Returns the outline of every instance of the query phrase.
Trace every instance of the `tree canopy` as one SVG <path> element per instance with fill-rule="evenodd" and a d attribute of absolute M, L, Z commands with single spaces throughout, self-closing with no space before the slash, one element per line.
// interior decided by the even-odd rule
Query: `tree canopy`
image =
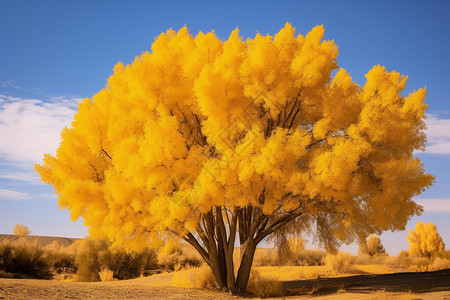
<path fill-rule="evenodd" d="M 422 213 L 422 208 L 411 199 L 433 184 L 434 177 L 424 173 L 423 165 L 412 153 L 425 147 L 425 89 L 420 89 L 406 96 L 402 95 L 408 78 L 394 71 L 389 72 L 382 66 L 374 66 L 366 75 L 366 83 L 360 86 L 337 64 L 338 48 L 333 41 L 323 41 L 324 26 L 316 26 L 305 36 L 296 33 L 291 24 L 287 24 L 274 36 L 257 34 L 253 39 L 244 40 L 236 28 L 224 42 L 212 32 L 192 36 L 185 26 L 177 32 L 169 30 L 156 38 L 149 52 L 145 52 L 130 65 L 117 64 L 104 89 L 81 103 L 70 127 L 63 130 L 61 143 L 55 156 L 46 154 L 42 165 L 35 165 L 43 181 L 54 186 L 61 207 L 70 210 L 72 220 L 82 217 L 92 237 L 109 237 L 116 245 L 130 248 L 159 243 L 170 235 L 176 235 L 193 245 L 211 267 L 217 286 L 235 290 L 245 289 L 256 245 L 267 236 L 290 225 L 297 230 L 310 229 L 326 247 L 330 248 L 388 230 L 403 229 L 410 217 Z M 237 236 L 243 249 L 237 279 L 234 278 L 232 255 Z"/>

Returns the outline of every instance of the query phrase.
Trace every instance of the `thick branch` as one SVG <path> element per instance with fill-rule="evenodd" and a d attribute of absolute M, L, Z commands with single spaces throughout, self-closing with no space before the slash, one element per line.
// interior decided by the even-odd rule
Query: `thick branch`
<path fill-rule="evenodd" d="M 166 229 L 184 240 L 193 246 L 199 253 L 208 265 L 210 266 L 210 262 L 208 253 L 207 252 L 199 243 L 192 233 L 189 232 L 186 236 L 180 234 L 174 230 L 173 230 L 169 228 Z"/>
<path fill-rule="evenodd" d="M 255 241 L 257 244 L 263 240 L 266 236 L 272 233 L 286 225 L 288 223 L 296 218 L 302 214 L 301 212 L 292 212 L 292 213 L 285 215 L 281 217 L 270 225 L 269 227 L 263 230 L 256 236 Z"/>

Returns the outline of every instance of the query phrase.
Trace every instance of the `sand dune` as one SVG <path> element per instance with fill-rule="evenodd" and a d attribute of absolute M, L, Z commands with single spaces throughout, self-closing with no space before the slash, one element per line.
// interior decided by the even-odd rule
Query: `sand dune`
<path fill-rule="evenodd" d="M 19 239 L 24 239 L 32 243 L 37 243 L 38 246 L 43 247 L 53 243 L 55 241 L 60 245 L 64 247 L 70 246 L 72 244 L 76 241 L 82 239 L 76 238 L 57 237 L 47 236 L 32 236 L 34 235 L 26 236 L 22 236 L 6 234 L 0 234 L 0 242 L 4 241 L 4 240 L 12 242 L 16 241 Z"/>

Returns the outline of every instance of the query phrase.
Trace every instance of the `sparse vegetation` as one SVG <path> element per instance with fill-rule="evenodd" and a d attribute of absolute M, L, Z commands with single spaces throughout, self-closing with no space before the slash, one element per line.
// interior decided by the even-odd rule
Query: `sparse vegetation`
<path fill-rule="evenodd" d="M 432 267 L 433 270 L 438 270 L 449 269 L 450 267 L 450 261 L 449 259 L 437 257 L 433 262 Z"/>
<path fill-rule="evenodd" d="M 58 242 L 54 241 L 53 243 L 43 248 L 45 252 L 48 257 L 50 264 L 52 267 L 52 271 L 57 273 L 66 272 L 75 273 L 77 269 L 75 258 L 76 256 L 76 248 L 80 243 L 76 243 L 71 246 L 67 247 L 62 247 Z"/>
<path fill-rule="evenodd" d="M 13 230 L 13 234 L 16 235 L 23 236 L 27 236 L 31 234 L 31 230 L 26 226 L 21 224 L 16 224 Z"/>
<path fill-rule="evenodd" d="M 113 281 L 114 279 L 114 272 L 112 270 L 105 268 L 99 272 L 100 281 L 101 280 L 102 282 Z"/>
<path fill-rule="evenodd" d="M 99 274 L 103 269 L 107 269 L 113 271 L 113 277 L 120 280 L 125 279 L 136 278 L 147 269 L 154 268 L 156 267 L 156 254 L 154 250 L 146 249 L 140 252 L 132 252 L 128 253 L 122 250 L 110 249 L 111 243 L 105 239 L 101 240 L 85 239 L 76 256 L 76 263 L 78 267 L 77 274 L 77 279 L 80 281 L 98 281 L 101 279 Z"/>
<path fill-rule="evenodd" d="M 282 293 L 282 286 L 281 282 L 272 276 L 261 276 L 257 270 L 253 270 L 250 276 L 249 282 L 247 290 L 252 295 L 263 298 L 270 297 L 280 296 Z"/>
<path fill-rule="evenodd" d="M 7 273 L 14 274 L 14 277 L 25 278 L 50 279 L 52 278 L 52 274 L 50 270 L 51 266 L 48 258 L 43 250 L 35 244 L 33 244 L 25 240 L 20 240 L 17 242 L 13 243 L 6 241 L 0 242 L 0 268 L 8 277 Z"/>
<path fill-rule="evenodd" d="M 168 239 L 164 245 L 158 251 L 158 264 L 162 267 L 173 271 L 177 265 L 181 267 L 191 266 L 192 267 L 199 267 L 202 263 L 201 257 L 199 255 L 190 245 L 182 244 L 177 240 L 172 239 Z"/>
<path fill-rule="evenodd" d="M 358 253 L 361 255 L 368 255 L 372 257 L 378 255 L 385 255 L 386 253 L 385 249 L 381 242 L 381 240 L 378 236 L 370 235 L 367 240 L 362 242 L 359 246 Z"/>
<path fill-rule="evenodd" d="M 346 252 L 340 252 L 336 254 L 330 254 L 326 255 L 325 260 L 327 268 L 332 271 L 335 275 L 346 274 L 354 272 L 354 259 L 350 253 Z"/>
<path fill-rule="evenodd" d="M 210 269 L 204 266 L 199 268 L 188 268 L 175 273 L 173 277 L 171 283 L 172 281 L 173 286 L 179 287 L 190 288 L 202 288 L 211 289 L 215 288 L 214 281 Z"/>

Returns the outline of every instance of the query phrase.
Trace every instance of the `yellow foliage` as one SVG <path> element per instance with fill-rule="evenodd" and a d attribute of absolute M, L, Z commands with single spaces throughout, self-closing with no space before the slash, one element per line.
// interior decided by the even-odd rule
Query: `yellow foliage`
<path fill-rule="evenodd" d="M 429 259 L 438 254 L 444 252 L 445 248 L 445 245 L 442 239 L 437 230 L 436 225 L 430 222 L 428 224 L 418 221 L 415 227 L 415 232 L 411 228 L 409 231 L 409 236 L 406 238 L 409 242 L 409 253 L 411 257 L 423 257 Z"/>
<path fill-rule="evenodd" d="M 361 86 L 354 82 L 348 73 L 337 65 L 338 48 L 333 41 L 323 40 L 324 26 L 317 26 L 304 36 L 295 33 L 295 28 L 287 24 L 274 36 L 260 34 L 244 40 L 235 29 L 226 40 L 221 40 L 212 32 L 192 35 L 185 26 L 177 32 L 169 30 L 156 38 L 149 52 L 145 52 L 128 65 L 117 64 L 105 88 L 81 102 L 72 124 L 61 132 L 62 140 L 54 156 L 47 154 L 35 168 L 43 182 L 53 185 L 59 198 L 58 204 L 71 212 L 72 221 L 82 216 L 92 238 L 108 238 L 127 250 L 138 250 L 148 245 L 159 246 L 173 231 L 183 235 L 197 230 L 202 214 L 221 204 L 232 212 L 233 207 L 256 207 L 268 216 L 298 210 L 306 221 L 322 218 L 330 223 L 329 234 L 347 242 L 356 238 L 385 230 L 403 229 L 410 217 L 423 211 L 412 199 L 431 185 L 435 178 L 426 173 L 419 159 L 413 157 L 413 151 L 425 148 L 425 90 L 421 89 L 405 97 L 401 93 L 405 87 L 407 77 L 376 65 L 366 74 L 367 82 Z"/>
<path fill-rule="evenodd" d="M 23 236 L 27 236 L 31 234 L 31 232 L 27 226 L 20 224 L 16 224 L 13 230 L 13 234 L 16 235 Z"/>

